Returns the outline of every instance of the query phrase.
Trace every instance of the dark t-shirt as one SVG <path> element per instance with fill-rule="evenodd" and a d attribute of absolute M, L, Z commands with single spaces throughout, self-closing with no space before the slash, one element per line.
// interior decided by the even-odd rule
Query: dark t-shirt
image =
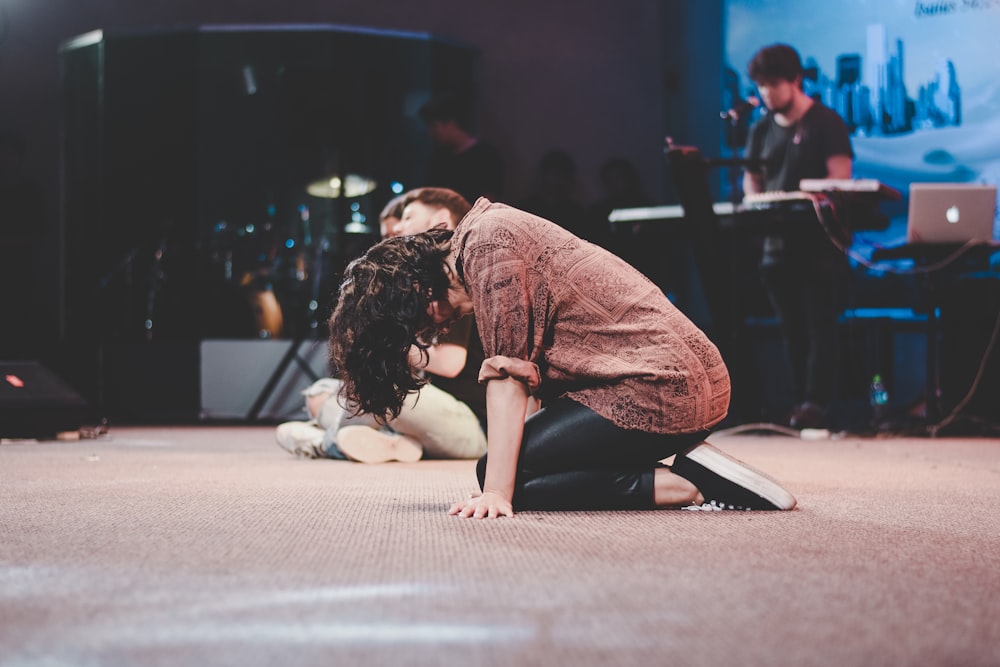
<path fill-rule="evenodd" d="M 484 357 L 482 346 L 474 317 L 468 316 L 457 321 L 450 328 L 448 333 L 439 337 L 438 343 L 449 343 L 464 346 L 467 350 L 467 358 L 465 366 L 455 378 L 450 378 L 429 374 L 433 385 L 447 392 L 470 407 L 485 427 L 486 421 L 486 407 L 485 386 L 478 382 L 479 373 Z"/>
<path fill-rule="evenodd" d="M 773 114 L 768 114 L 751 128 L 745 153 L 747 159 L 761 161 L 762 166 L 758 173 L 763 174 L 765 191 L 797 191 L 801 179 L 828 177 L 827 160 L 831 157 L 841 155 L 854 158 L 848 128 L 838 114 L 820 103 L 814 103 L 798 122 L 788 127 L 784 127 L 776 123 Z"/>
<path fill-rule="evenodd" d="M 803 117 L 795 124 L 784 127 L 775 122 L 774 115 L 769 114 L 757 122 L 750 130 L 745 156 L 750 161 L 760 161 L 761 167 L 753 172 L 763 175 L 764 191 L 798 191 L 801 179 L 828 177 L 827 160 L 835 155 L 854 157 L 848 127 L 835 111 L 817 102 L 813 104 Z M 764 263 L 795 258 L 805 261 L 815 261 L 828 256 L 839 258 L 840 252 L 832 243 L 821 225 L 803 225 L 792 234 L 786 229 L 781 235 L 771 234 L 764 238 Z"/>

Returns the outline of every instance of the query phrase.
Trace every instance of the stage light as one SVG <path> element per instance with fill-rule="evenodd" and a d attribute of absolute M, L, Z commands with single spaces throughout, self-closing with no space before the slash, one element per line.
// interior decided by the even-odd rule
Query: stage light
<path fill-rule="evenodd" d="M 359 197 L 369 193 L 375 189 L 376 183 L 371 179 L 355 174 L 348 174 L 343 180 L 340 175 L 334 174 L 329 177 L 310 183 L 306 188 L 308 193 L 312 196 L 320 198 L 340 198 L 342 190 L 346 198 Z"/>
<path fill-rule="evenodd" d="M 366 234 L 373 235 L 377 233 L 363 222 L 359 221 L 350 221 L 344 228 L 344 232 L 348 234 Z"/>

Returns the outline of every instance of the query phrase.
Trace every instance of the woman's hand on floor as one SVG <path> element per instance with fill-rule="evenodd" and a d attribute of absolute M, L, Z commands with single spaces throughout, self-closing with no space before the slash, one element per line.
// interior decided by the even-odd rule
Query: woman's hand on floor
<path fill-rule="evenodd" d="M 449 515 L 457 515 L 463 518 L 497 518 L 503 516 L 513 517 L 512 502 L 497 492 L 488 491 L 479 495 L 473 494 L 466 500 L 453 504 L 449 511 Z"/>

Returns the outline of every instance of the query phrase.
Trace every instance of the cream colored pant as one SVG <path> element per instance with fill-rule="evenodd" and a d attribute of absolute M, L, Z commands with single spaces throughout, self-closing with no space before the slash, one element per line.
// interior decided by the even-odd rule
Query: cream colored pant
<path fill-rule="evenodd" d="M 448 393 L 432 385 L 425 385 L 419 392 L 411 393 L 405 401 L 401 413 L 387 425 L 391 431 L 411 438 L 422 446 L 425 458 L 454 459 L 477 459 L 486 452 L 486 437 L 476 416 L 469 406 Z M 368 414 L 351 416 L 352 410 L 346 409 L 339 404 L 337 396 L 341 385 L 337 380 L 324 377 L 304 392 L 311 415 L 325 431 L 324 447 L 335 444 L 337 430 L 350 425 L 365 425 L 376 429 L 383 428 Z"/>

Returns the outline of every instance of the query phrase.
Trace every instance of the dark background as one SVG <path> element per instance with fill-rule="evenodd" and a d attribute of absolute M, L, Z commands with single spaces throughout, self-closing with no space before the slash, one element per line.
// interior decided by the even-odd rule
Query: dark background
<path fill-rule="evenodd" d="M 278 3 L 250 0 L 234 3 L 152 0 L 138 4 L 121 0 L 0 0 L 0 130 L 22 136 L 26 145 L 23 173 L 41 193 L 31 223 L 41 238 L 40 249 L 17 282 L 35 303 L 31 316 L 14 321 L 4 312 L 2 326 L 21 332 L 16 345 L 4 345 L 0 358 L 37 358 L 74 379 L 110 368 L 106 384 L 130 386 L 136 377 L 114 375 L 114 369 L 136 367 L 133 357 L 85 359 L 74 368 L 73 357 L 91 354 L 81 343 L 91 329 L 114 329 L 116 313 L 89 306 L 88 293 L 138 241 L 155 244 L 162 229 L 176 222 L 162 215 L 163 203 L 147 191 L 127 189 L 116 202 L 135 216 L 119 248 L 84 225 L 65 230 L 62 211 L 69 192 L 88 185 L 77 176 L 67 183 L 61 141 L 78 115 L 70 114 L 60 52 L 71 39 L 99 29 L 105 36 L 185 34 L 225 26 L 288 31 L 294 51 L 295 31 L 314 26 L 385 30 L 458 45 L 475 54 L 478 134 L 500 147 L 505 161 L 505 201 L 516 202 L 535 187 L 538 159 L 553 147 L 567 151 L 576 161 L 579 179 L 576 195 L 585 204 L 599 197 L 597 169 L 607 158 L 622 157 L 633 163 L 653 204 L 678 202 L 663 152 L 664 137 L 699 148 L 709 158 L 723 153 L 723 0 L 625 0 L 615 3 L 580 3 L 573 0 L 481 2 L 430 0 L 418 3 L 294 0 Z M 192 65 L 191 51 L 180 46 L 176 80 L 189 85 L 182 72 L 201 71 L 195 111 L 157 85 L 157 79 L 106 94 L 155 98 L 173 112 L 202 115 L 180 120 L 176 128 L 205 127 L 205 108 L 211 109 L 211 133 L 196 136 L 196 169 L 176 186 L 181 200 L 199 189 L 202 199 L 229 201 L 242 189 L 239 173 L 228 179 L 210 178 L 214 170 L 234 168 L 280 146 L 302 149 L 300 156 L 282 155 L 285 164 L 301 165 L 303 173 L 282 172 L 282 178 L 309 179 L 324 157 L 309 150 L 324 139 L 302 132 L 312 126 L 295 109 L 299 99 L 307 114 L 330 113 L 332 130 L 357 122 L 379 124 L 370 111 L 381 107 L 377 95 L 395 93 L 363 74 L 367 58 L 386 60 L 362 49 L 343 58 L 345 77 L 331 76 L 329 68 L 285 78 L 278 108 L 258 110 L 270 133 L 247 142 L 247 128 L 225 123 L 230 106 L 243 103 L 227 93 L 230 51 L 202 49 Z M 846 332 L 842 395 L 862 401 L 874 366 L 888 375 L 906 368 L 895 396 L 906 401 L 918 399 L 923 385 L 921 345 L 900 346 L 892 331 L 875 344 L 863 324 Z M 665 287 L 697 324 L 711 326 L 688 253 L 654 237 L 643 240 L 655 268 L 676 281 Z M 769 407 L 750 417 L 779 418 L 786 398 L 773 327 L 755 328 L 750 342 Z M 155 359 L 153 375 L 168 374 L 183 366 L 178 386 L 189 386 L 198 377 L 198 357 L 188 350 L 139 357 Z M 750 256 L 736 264 L 749 315 L 768 317 Z M 203 243 L 190 261 L 211 272 L 219 267 L 203 229 L 188 230 Z M 392 139 L 361 151 L 369 164 L 384 164 L 401 136 L 398 126 Z M 878 292 L 877 305 L 897 305 L 897 287 L 868 283 L 863 290 Z M 266 210 L 269 203 L 259 188 L 243 202 L 250 211 Z M 408 153 L 417 157 L 427 145 L 410 133 Z M 340 103 L 341 95 L 368 101 L 347 112 Z M 410 56 L 400 51 L 400 69 L 415 68 Z M 162 148 L 176 148 L 169 136 L 156 138 Z M 127 134 L 129 126 L 116 121 L 112 131 Z M 261 70 L 259 86 L 268 86 L 267 72 Z M 902 333 L 919 335 L 919 323 Z M 85 128 L 76 127 L 76 137 L 86 137 Z M 200 290 L 200 276 L 188 288 Z M 345 241 L 336 251 L 350 254 Z"/>
<path fill-rule="evenodd" d="M 108 0 L 3 0 L 0 33 L 0 128 L 22 134 L 27 146 L 25 170 L 41 186 L 42 202 L 38 217 L 44 230 L 45 249 L 29 282 L 40 309 L 29 325 L 36 333 L 30 338 L 35 345 L 55 343 L 67 334 L 61 320 L 62 263 L 59 218 L 60 44 L 93 29 L 114 32 L 167 30 L 209 24 L 292 24 L 325 23 L 419 32 L 467 43 L 481 54 L 479 134 L 501 146 L 506 164 L 507 197 L 513 201 L 531 189 L 539 157 L 551 148 L 564 148 L 577 160 L 582 200 L 597 197 L 596 170 L 607 157 L 623 156 L 637 165 L 647 191 L 659 201 L 671 198 L 661 161 L 665 133 L 702 146 L 710 155 L 719 142 L 716 115 L 719 107 L 722 48 L 722 0 L 694 2 L 628 0 L 618 3 L 579 3 L 568 0 L 540 3 L 523 0 L 472 3 L 456 0 L 404 3 L 295 0 L 277 3 L 254 0 L 232 3 L 154 0 L 142 3 Z"/>

